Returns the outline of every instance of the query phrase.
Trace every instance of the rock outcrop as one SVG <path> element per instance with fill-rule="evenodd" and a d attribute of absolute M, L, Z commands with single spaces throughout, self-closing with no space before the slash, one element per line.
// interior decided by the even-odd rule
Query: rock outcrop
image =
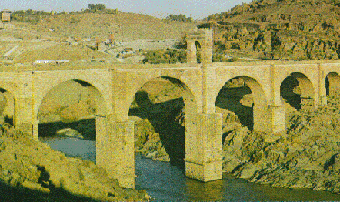
<path fill-rule="evenodd" d="M 64 196 L 57 193 L 68 193 L 68 197 L 84 197 L 92 200 L 105 201 L 148 200 L 148 196 L 145 191 L 127 190 L 120 187 L 117 180 L 109 179 L 106 171 L 101 168 L 96 166 L 92 161 L 85 161 L 78 158 L 65 157 L 65 154 L 53 150 L 46 144 L 36 141 L 13 128 L 4 126 L 6 127 L 1 128 L 0 143 L 0 183 L 10 187 L 20 193 L 28 189 L 37 191 L 35 193 L 41 193 L 45 198 L 53 200 L 53 196 L 58 196 L 59 201 L 63 201 Z"/>
<path fill-rule="evenodd" d="M 224 157 L 224 171 L 233 173 L 235 176 L 255 182 L 266 184 L 276 187 L 301 188 L 311 188 L 315 190 L 325 190 L 340 194 L 339 165 L 340 142 L 339 113 L 339 99 L 329 99 L 329 105 L 314 111 L 294 111 L 290 116 L 287 134 L 281 134 L 281 138 L 274 142 L 269 143 L 265 141 L 265 136 L 270 134 L 251 132 L 244 127 L 231 133 L 226 136 L 223 147 Z"/>
<path fill-rule="evenodd" d="M 219 54 L 215 55 L 215 61 L 228 60 L 224 55 L 236 57 L 247 57 L 261 59 L 291 59 L 295 60 L 316 59 L 339 59 L 339 42 L 340 23 L 339 19 L 340 9 L 340 5 L 338 1 L 330 0 L 322 0 L 318 1 L 312 0 L 297 1 L 289 0 L 257 0 L 250 3 L 235 6 L 231 11 L 209 16 L 206 23 L 200 25 L 199 27 L 209 27 L 214 29 L 214 35 L 215 47 Z"/>

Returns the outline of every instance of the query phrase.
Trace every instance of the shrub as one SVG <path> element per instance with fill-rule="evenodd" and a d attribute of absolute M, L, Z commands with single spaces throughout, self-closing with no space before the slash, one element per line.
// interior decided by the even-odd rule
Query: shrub
<path fill-rule="evenodd" d="M 181 63 L 185 63 L 186 61 L 186 51 L 184 50 L 166 49 L 168 50 L 158 50 L 148 51 L 142 55 L 146 56 L 144 57 L 146 58 L 142 61 L 145 65 L 145 63 L 158 64 L 163 63 L 174 64 L 179 62 Z"/>

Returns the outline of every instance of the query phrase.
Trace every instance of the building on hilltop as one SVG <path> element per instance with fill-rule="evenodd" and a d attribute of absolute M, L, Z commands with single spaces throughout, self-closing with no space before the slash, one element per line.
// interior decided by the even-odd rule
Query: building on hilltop
<path fill-rule="evenodd" d="M 2 12 L 2 22 L 10 22 L 11 20 L 11 11 L 7 9 L 4 9 Z"/>

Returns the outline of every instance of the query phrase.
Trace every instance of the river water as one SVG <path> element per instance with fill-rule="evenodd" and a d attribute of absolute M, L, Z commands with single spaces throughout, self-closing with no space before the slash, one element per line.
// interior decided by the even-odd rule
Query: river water
<path fill-rule="evenodd" d="M 329 192 L 321 191 L 315 191 L 308 189 L 299 189 L 273 188 L 267 185 L 262 185 L 248 182 L 242 179 L 237 179 L 231 175 L 227 174 L 223 174 L 223 180 L 214 181 L 205 183 L 190 179 L 185 177 L 183 170 L 171 165 L 167 162 L 163 162 L 155 161 L 141 157 L 140 155 L 136 155 L 136 189 L 146 190 L 149 195 L 156 200 L 167 201 L 186 201 L 190 200 L 211 201 L 220 201 L 233 200 L 242 201 L 246 200 L 257 201 L 261 200 L 280 201 L 284 200 L 295 201 L 340 201 L 340 195 L 333 194 Z M 58 150 L 64 152 L 67 156 L 78 157 L 88 160 L 95 161 L 95 141 L 85 140 L 81 140 L 73 138 L 54 138 L 52 139 L 46 139 L 41 141 L 48 143 L 54 150 Z"/>

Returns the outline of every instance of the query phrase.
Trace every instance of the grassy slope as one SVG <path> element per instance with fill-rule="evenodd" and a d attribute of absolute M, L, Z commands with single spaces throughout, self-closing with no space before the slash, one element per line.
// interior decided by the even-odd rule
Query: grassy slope
<path fill-rule="evenodd" d="M 195 27 L 193 23 L 166 22 L 160 19 L 151 16 L 131 13 L 125 13 L 121 12 L 118 14 L 97 14 L 93 13 L 77 14 L 68 14 L 49 16 L 39 22 L 35 25 L 24 23 L 19 23 L 30 29 L 35 30 L 41 34 L 50 35 L 54 37 L 73 37 L 90 38 L 97 37 L 103 39 L 107 39 L 110 32 L 114 33 L 117 40 L 148 39 L 157 39 L 180 38 L 184 32 Z M 55 29 L 55 32 L 49 32 L 50 28 Z"/>

